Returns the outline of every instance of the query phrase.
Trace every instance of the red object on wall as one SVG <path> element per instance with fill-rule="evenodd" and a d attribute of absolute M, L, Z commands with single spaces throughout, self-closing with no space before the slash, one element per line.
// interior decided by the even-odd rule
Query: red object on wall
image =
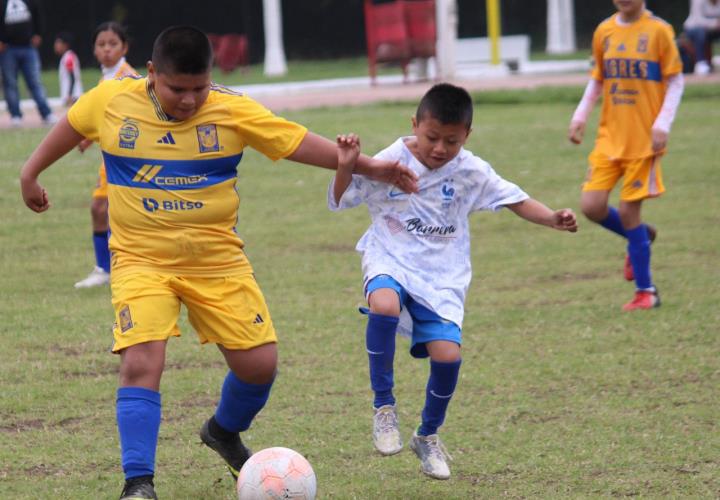
<path fill-rule="evenodd" d="M 240 66 L 240 67 L 247 66 L 249 62 L 248 57 L 248 45 L 247 36 L 243 34 L 222 34 L 224 35 L 209 34 L 208 36 L 213 47 L 215 63 L 222 71 L 229 72 Z"/>
<path fill-rule="evenodd" d="M 407 79 L 407 67 L 411 59 L 417 57 L 427 58 L 435 55 L 436 28 L 435 23 L 435 0 L 398 0 L 389 3 L 373 4 L 371 0 L 365 0 L 364 6 L 369 72 L 374 85 L 377 73 L 377 63 L 384 62 L 395 62 L 400 64 L 403 70 L 403 74 Z"/>

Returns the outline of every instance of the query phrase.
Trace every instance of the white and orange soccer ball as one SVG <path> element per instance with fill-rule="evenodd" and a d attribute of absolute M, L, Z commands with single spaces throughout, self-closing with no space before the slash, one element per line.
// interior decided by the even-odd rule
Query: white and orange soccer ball
<path fill-rule="evenodd" d="M 254 453 L 246 462 L 241 469 L 238 477 L 237 488 L 239 500 L 293 499 L 302 500 L 315 500 L 317 483 L 315 474 L 309 462 L 300 454 L 292 449 L 281 447 L 272 447 Z"/>

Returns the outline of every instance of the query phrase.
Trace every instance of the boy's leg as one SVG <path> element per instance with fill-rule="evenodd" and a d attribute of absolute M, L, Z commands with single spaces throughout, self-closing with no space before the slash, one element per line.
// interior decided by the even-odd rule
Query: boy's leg
<path fill-rule="evenodd" d="M 159 391 L 160 380 L 164 366 L 166 341 L 153 341 L 133 345 L 121 351 L 120 384 L 117 394 L 116 416 L 121 446 L 122 465 L 126 481 L 121 498 L 156 498 L 153 487 L 156 448 L 161 418 L 161 397 Z"/>
<path fill-rule="evenodd" d="M 368 284 L 368 300 L 370 308 L 366 330 L 366 349 L 368 356 L 370 381 L 374 395 L 373 440 L 375 448 L 383 455 L 391 455 L 403 450 L 393 392 L 394 382 L 394 368 L 395 340 L 400 311 L 400 300 L 397 282 L 388 277 L 379 277 Z M 387 288 L 383 286 L 392 286 L 395 288 Z M 388 279 L 388 284 L 382 281 Z"/>
<path fill-rule="evenodd" d="M 22 58 L 20 64 L 20 69 L 24 76 L 28 90 L 29 90 L 36 104 L 43 121 L 47 121 L 52 113 L 49 107 L 41 78 L 41 63 L 39 53 L 36 48 L 30 46 L 22 48 Z"/>
<path fill-rule="evenodd" d="M 0 68 L 2 75 L 3 89 L 8 111 L 11 115 L 11 119 L 16 120 L 20 120 L 22 116 L 20 108 L 20 104 L 18 84 L 18 62 L 16 58 L 16 48 L 8 46 L 4 51 L 0 53 Z"/>
<path fill-rule="evenodd" d="M 422 461 L 423 473 L 438 479 L 447 479 L 451 474 L 446 460 L 449 456 L 440 442 L 438 435 L 438 429 L 443 423 L 446 415 L 447 409 L 456 387 L 461 364 L 460 347 L 457 343 L 441 340 L 427 343 L 427 348 L 430 355 L 430 373 L 426 389 L 426 397 L 425 404 L 422 414 L 422 423 L 414 434 L 411 443 L 411 447 Z"/>
<path fill-rule="evenodd" d="M 108 244 L 109 240 L 109 225 L 107 187 L 107 179 L 105 167 L 102 164 L 99 170 L 96 188 L 93 193 L 91 207 L 91 214 L 93 234 L 93 244 L 96 262 L 94 268 L 87 277 L 74 284 L 75 288 L 86 288 L 104 285 L 109 282 L 110 274 L 110 253 Z"/>
<path fill-rule="evenodd" d="M 203 442 L 218 453 L 225 460 L 232 475 L 236 478 L 242 466 L 252 453 L 242 443 L 239 433 L 248 429 L 255 417 L 267 402 L 274 379 L 277 365 L 277 344 L 269 343 L 247 350 L 233 350 L 218 346 L 223 354 L 230 369 L 224 381 L 219 402 L 214 415 L 206 422 L 201 430 L 200 435 Z"/>
<path fill-rule="evenodd" d="M 628 237 L 628 255 L 632 266 L 636 290 L 635 298 L 622 308 L 626 311 L 641 309 L 647 309 L 659 306 L 660 303 L 656 289 L 652 281 L 650 265 L 651 255 L 651 241 L 648 227 L 640 222 L 641 218 L 640 214 L 641 210 L 642 200 L 631 202 L 621 200 L 621 210 Z"/>

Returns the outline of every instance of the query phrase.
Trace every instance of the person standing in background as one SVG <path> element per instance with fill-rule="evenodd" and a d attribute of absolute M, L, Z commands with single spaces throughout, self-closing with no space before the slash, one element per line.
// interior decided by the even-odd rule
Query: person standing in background
<path fill-rule="evenodd" d="M 18 71 L 22 72 L 27 86 L 35 102 L 44 123 L 53 125 L 57 120 L 47 102 L 45 91 L 40 78 L 40 60 L 38 49 L 42 41 L 41 35 L 42 29 L 42 17 L 38 3 L 34 0 L 0 0 L 0 67 L 2 74 L 3 89 L 8 110 L 11 115 L 11 125 L 16 126 L 22 126 L 22 117 L 18 87 Z"/>
<path fill-rule="evenodd" d="M 80 63 L 76 53 L 72 50 L 73 40 L 72 34 L 67 32 L 61 32 L 56 37 L 54 43 L 54 52 L 61 57 L 59 64 L 58 71 L 60 90 L 60 97 L 63 105 L 70 107 L 83 93 Z"/>
<path fill-rule="evenodd" d="M 684 24 L 685 34 L 692 42 L 695 54 L 695 60 L 694 73 L 698 75 L 706 75 L 710 73 L 712 68 L 706 53 L 706 44 L 716 39 L 720 38 L 720 0 L 691 0 L 689 15 Z"/>

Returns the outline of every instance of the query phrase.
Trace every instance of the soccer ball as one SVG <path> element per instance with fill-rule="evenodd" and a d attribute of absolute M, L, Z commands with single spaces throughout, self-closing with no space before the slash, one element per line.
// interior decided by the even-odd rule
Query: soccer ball
<path fill-rule="evenodd" d="M 316 493 L 316 477 L 311 465 L 303 456 L 294 450 L 282 447 L 272 447 L 254 453 L 245 463 L 239 473 L 237 488 L 239 500 L 292 499 L 305 500 L 314 500 Z"/>

